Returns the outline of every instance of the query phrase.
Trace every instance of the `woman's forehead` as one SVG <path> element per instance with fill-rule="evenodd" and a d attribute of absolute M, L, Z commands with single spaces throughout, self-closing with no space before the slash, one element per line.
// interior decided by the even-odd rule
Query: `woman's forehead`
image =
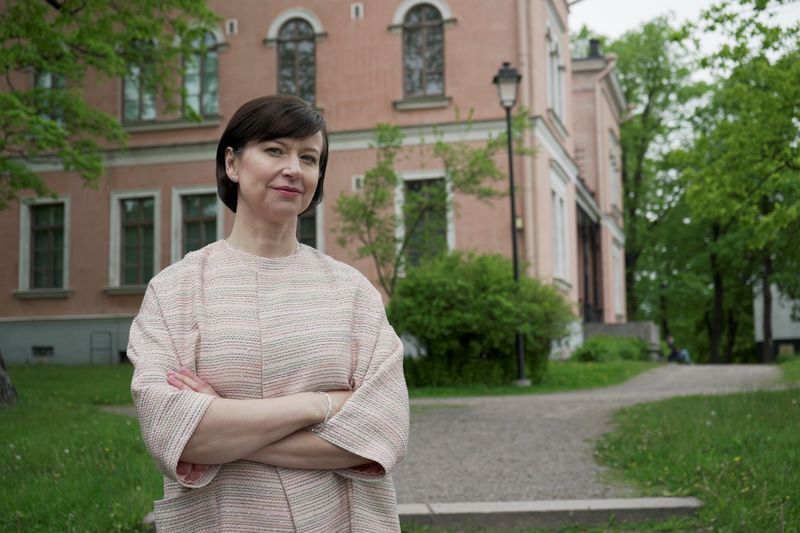
<path fill-rule="evenodd" d="M 321 130 L 305 138 L 291 137 L 281 137 L 260 141 L 264 143 L 273 142 L 288 145 L 297 145 L 304 148 L 314 148 L 321 150 L 323 143 L 323 136 Z"/>

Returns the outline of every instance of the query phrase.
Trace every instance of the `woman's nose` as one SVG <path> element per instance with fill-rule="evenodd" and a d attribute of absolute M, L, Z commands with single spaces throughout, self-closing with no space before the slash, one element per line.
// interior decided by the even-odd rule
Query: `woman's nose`
<path fill-rule="evenodd" d="M 289 154 L 286 161 L 286 164 L 282 172 L 288 176 L 296 177 L 300 177 L 302 172 L 299 156 L 296 154 Z"/>

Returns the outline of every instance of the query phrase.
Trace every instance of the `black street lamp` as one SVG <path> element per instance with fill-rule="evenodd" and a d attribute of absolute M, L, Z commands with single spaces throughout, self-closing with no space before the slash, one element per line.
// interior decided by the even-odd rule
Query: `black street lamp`
<path fill-rule="evenodd" d="M 513 269 L 515 282 L 519 285 L 519 273 L 517 239 L 515 193 L 513 171 L 513 145 L 511 121 L 511 110 L 516 103 L 518 87 L 522 76 L 508 62 L 504 63 L 492 81 L 497 87 L 500 104 L 505 110 L 506 114 L 508 147 L 511 212 L 511 232 L 513 260 Z M 514 385 L 529 386 L 531 381 L 525 378 L 524 340 L 521 332 L 517 331 L 516 340 L 518 375 Z"/>

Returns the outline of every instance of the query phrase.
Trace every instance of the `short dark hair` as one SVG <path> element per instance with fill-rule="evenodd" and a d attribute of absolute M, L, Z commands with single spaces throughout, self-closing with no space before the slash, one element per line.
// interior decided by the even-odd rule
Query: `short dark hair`
<path fill-rule="evenodd" d="M 322 131 L 323 143 L 319 161 L 319 179 L 313 198 L 306 211 L 319 204 L 322 199 L 324 178 L 328 157 L 328 139 L 325 120 L 321 113 L 299 97 L 288 95 L 270 95 L 251 100 L 241 106 L 233 115 L 220 138 L 216 154 L 216 175 L 218 195 L 225 205 L 235 213 L 237 209 L 238 185 L 227 176 L 225 164 L 225 153 L 228 146 L 238 155 L 249 142 L 262 142 L 273 139 L 284 138 L 304 139 Z"/>

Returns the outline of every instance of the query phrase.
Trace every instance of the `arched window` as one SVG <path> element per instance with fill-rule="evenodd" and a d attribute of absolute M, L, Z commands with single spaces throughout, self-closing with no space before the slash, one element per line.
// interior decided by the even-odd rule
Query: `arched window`
<path fill-rule="evenodd" d="M 293 94 L 302 98 L 311 104 L 315 104 L 315 32 L 310 23 L 300 18 L 293 18 L 282 25 L 279 31 L 277 40 L 278 60 L 278 92 L 284 94 Z"/>
<path fill-rule="evenodd" d="M 184 104 L 185 108 L 191 109 L 196 113 L 202 116 L 214 116 L 219 114 L 219 87 L 218 64 L 218 43 L 216 37 L 211 33 L 207 33 L 201 42 L 200 38 L 193 43 L 193 48 L 199 51 L 185 59 L 185 69 L 184 86 L 186 93 Z"/>
<path fill-rule="evenodd" d="M 405 98 L 436 96 L 444 96 L 444 52 L 443 19 L 439 10 L 431 4 L 420 4 L 407 11 L 403 23 L 403 54 L 404 76 L 404 94 Z"/>

